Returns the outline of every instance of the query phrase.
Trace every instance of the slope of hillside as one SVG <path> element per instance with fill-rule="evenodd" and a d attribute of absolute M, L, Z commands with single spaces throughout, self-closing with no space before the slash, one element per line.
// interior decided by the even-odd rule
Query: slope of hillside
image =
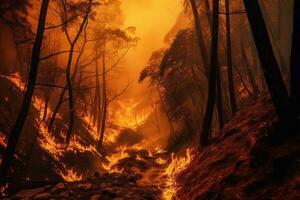
<path fill-rule="evenodd" d="M 178 199 L 183 200 L 199 199 L 207 200 L 220 199 L 224 200 L 243 199 L 243 200 L 250 199 L 300 199 L 300 154 L 299 137 L 293 139 L 280 146 L 273 146 L 268 143 L 264 136 L 270 132 L 270 128 L 276 120 L 275 112 L 269 97 L 261 97 L 256 101 L 241 110 L 234 118 L 224 129 L 220 140 L 203 150 L 178 177 L 178 181 L 180 188 L 177 194 Z"/>

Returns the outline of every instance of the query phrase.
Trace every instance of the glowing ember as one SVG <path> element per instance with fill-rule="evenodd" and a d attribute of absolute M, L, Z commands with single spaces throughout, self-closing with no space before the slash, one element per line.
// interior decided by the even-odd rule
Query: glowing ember
<path fill-rule="evenodd" d="M 179 188 L 176 182 L 176 178 L 178 174 L 186 168 L 191 161 L 193 157 L 193 156 L 190 149 L 187 149 L 186 152 L 186 156 L 182 157 L 177 157 L 172 154 L 170 163 L 165 169 L 164 175 L 166 176 L 166 180 L 163 193 L 163 199 L 166 200 L 171 200 L 175 198 L 176 198 L 176 193 Z"/>
<path fill-rule="evenodd" d="M 17 72 L 8 76 L 6 76 L 0 75 L 1 78 L 4 78 L 10 81 L 19 89 L 20 89 L 21 92 L 25 91 L 25 87 L 26 85 L 25 83 L 21 78 L 20 74 Z"/>
<path fill-rule="evenodd" d="M 118 109 L 113 117 L 113 121 L 121 127 L 123 127 L 135 129 L 145 123 L 149 116 L 152 112 L 152 109 L 149 110 L 137 111 L 137 107 L 139 104 L 139 102 L 135 102 L 133 101 L 135 100 L 131 99 L 127 101 L 118 101 L 118 106 L 119 104 L 120 109 Z"/>
<path fill-rule="evenodd" d="M 62 170 L 56 169 L 56 171 L 65 181 L 70 182 L 78 181 L 82 180 L 83 176 L 77 173 L 74 169 L 70 169 Z"/>
<path fill-rule="evenodd" d="M 82 115 L 82 119 L 84 123 L 85 128 L 87 129 L 89 133 L 93 138 L 96 141 L 98 141 L 100 137 L 100 135 L 97 131 L 97 127 L 92 125 L 91 124 L 92 120 L 91 117 L 84 114 Z"/>
<path fill-rule="evenodd" d="M 0 133 L 0 144 L 1 146 L 6 147 L 7 145 L 6 141 L 6 137 L 1 131 Z"/>
<path fill-rule="evenodd" d="M 110 173 L 122 173 L 124 169 L 119 169 L 114 166 L 121 160 L 125 158 L 129 157 L 128 153 L 126 152 L 127 148 L 123 146 L 122 146 L 118 148 L 117 153 L 110 155 L 112 156 L 107 157 L 108 162 L 109 160 L 108 164 L 102 164 L 103 168 Z"/>
<path fill-rule="evenodd" d="M 71 152 L 77 153 L 78 152 L 82 153 L 89 152 L 94 154 L 98 156 L 102 156 L 97 152 L 96 146 L 90 145 L 87 146 L 82 144 L 82 143 L 78 137 L 72 137 L 69 145 L 67 146 L 64 144 L 59 142 L 54 135 L 56 135 L 48 131 L 47 126 L 42 120 L 43 116 L 42 110 L 44 110 L 44 103 L 43 99 L 35 95 L 32 100 L 32 104 L 35 109 L 39 111 L 39 116 L 36 120 L 36 126 L 39 131 L 39 145 L 50 155 L 58 162 L 66 153 Z M 61 175 L 66 181 L 74 181 L 79 180 L 83 177 L 77 174 L 73 169 L 66 169 L 62 170 L 56 169 L 57 173 Z M 20 91 L 24 91 L 25 87 L 25 82 L 22 80 L 20 75 L 17 73 L 4 78 L 6 78 L 11 81 Z M 47 120 L 52 115 L 52 111 L 50 106 L 47 111 L 46 118 Z M 58 113 L 57 118 L 62 118 Z M 0 145 L 2 140 L 2 137 L 0 137 Z M 64 135 L 62 132 L 60 135 Z"/>
<path fill-rule="evenodd" d="M 136 160 L 141 160 L 139 161 L 144 160 L 138 153 L 136 156 Z"/>
<path fill-rule="evenodd" d="M 3 197 L 7 195 L 5 192 L 6 191 L 8 187 L 8 183 L 7 182 L 4 186 L 0 187 L 0 197 Z"/>
<path fill-rule="evenodd" d="M 167 161 L 167 160 L 164 159 L 160 157 L 156 159 L 156 163 L 162 165 L 168 162 Z"/>

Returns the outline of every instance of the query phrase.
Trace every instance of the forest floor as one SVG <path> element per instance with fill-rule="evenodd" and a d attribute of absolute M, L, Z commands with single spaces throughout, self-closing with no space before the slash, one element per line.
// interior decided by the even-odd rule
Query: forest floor
<path fill-rule="evenodd" d="M 161 158 L 168 156 L 165 154 L 153 155 L 149 156 L 148 152 L 144 150 L 130 150 L 128 152 L 129 156 L 118 161 L 112 168 L 116 171 L 112 173 L 100 173 L 96 172 L 94 176 L 82 181 L 69 182 L 49 183 L 44 185 L 40 184 L 39 187 L 30 188 L 30 184 L 27 184 L 27 188 L 24 188 L 15 194 L 3 199 L 79 199 L 104 200 L 117 199 L 140 200 L 162 199 L 161 198 L 163 192 L 161 188 L 165 187 L 163 181 L 160 181 L 164 178 L 163 176 L 164 170 L 169 161 L 168 161 Z M 162 164 L 157 161 L 158 158 L 162 159 Z"/>
<path fill-rule="evenodd" d="M 299 137 L 293 138 L 280 146 L 270 145 L 265 138 L 272 131 L 272 127 L 276 120 L 275 112 L 269 97 L 261 97 L 248 105 L 243 106 L 230 123 L 227 124 L 217 140 L 199 153 L 193 153 L 194 158 L 190 163 L 175 179 L 175 185 L 166 173 L 166 169 L 175 158 L 165 153 L 151 155 L 145 150 L 130 150 L 127 157 L 121 159 L 113 166 L 117 173 L 97 173 L 86 180 L 69 183 L 65 182 L 40 185 L 35 188 L 25 188 L 6 199 L 86 199 L 95 200 L 118 199 L 145 200 L 158 199 L 170 200 L 174 199 L 187 200 L 195 199 L 212 200 L 217 199 L 232 200 L 236 199 L 245 200 L 250 199 L 279 200 L 283 199 L 294 200 L 300 199 L 300 154 Z"/>
<path fill-rule="evenodd" d="M 218 199 L 227 200 L 255 200 L 259 199 L 266 200 L 300 200 L 300 139 L 299 135 L 285 142 L 281 145 L 272 145 L 269 139 L 270 133 L 274 132 L 274 123 L 276 123 L 276 117 L 274 108 L 271 99 L 266 96 L 260 98 L 241 109 L 231 121 L 224 128 L 219 139 L 213 144 L 201 152 L 180 175 L 177 180 L 180 188 L 177 193 L 178 199 L 183 200 L 199 199 L 200 200 L 214 200 Z"/>

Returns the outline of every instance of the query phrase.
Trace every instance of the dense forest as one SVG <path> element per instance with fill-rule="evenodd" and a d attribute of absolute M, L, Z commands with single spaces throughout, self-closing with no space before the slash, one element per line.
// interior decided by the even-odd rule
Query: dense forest
<path fill-rule="evenodd" d="M 300 199 L 300 149 L 299 145 L 300 85 L 300 1 L 292 0 L 147 0 L 0 0 L 0 199 L 160 199 L 165 200 L 216 199 Z"/>

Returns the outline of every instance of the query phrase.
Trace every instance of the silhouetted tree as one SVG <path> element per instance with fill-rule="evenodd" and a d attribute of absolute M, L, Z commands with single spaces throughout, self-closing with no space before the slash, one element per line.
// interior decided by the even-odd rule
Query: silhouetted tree
<path fill-rule="evenodd" d="M 201 56 L 205 71 L 206 71 L 206 74 L 208 77 L 209 71 L 208 67 L 209 65 L 207 50 L 204 40 L 204 38 L 202 32 L 202 27 L 199 14 L 197 8 L 197 6 L 195 0 L 190 0 L 191 5 L 194 17 L 195 24 L 195 28 L 197 35 L 197 39 L 200 52 Z"/>
<path fill-rule="evenodd" d="M 292 105 L 296 115 L 299 116 L 300 114 L 300 62 L 300 2 L 296 0 L 294 2 L 294 15 L 292 43 L 291 61 L 290 68 L 291 89 L 291 99 Z"/>
<path fill-rule="evenodd" d="M 20 111 L 15 123 L 10 133 L 8 140 L 7 147 L 4 154 L 1 164 L 0 169 L 0 179 L 6 176 L 9 170 L 9 168 L 15 152 L 17 144 L 29 111 L 36 82 L 40 57 L 40 50 L 42 45 L 45 25 L 48 8 L 49 0 L 43 0 L 41 5 L 36 36 L 32 51 L 31 62 L 28 82 Z"/>
<path fill-rule="evenodd" d="M 233 76 L 232 63 L 232 59 L 231 40 L 231 36 L 230 11 L 230 5 L 229 0 L 225 0 L 226 14 L 226 25 L 227 51 L 227 71 L 228 87 L 230 100 L 231 110 L 233 115 L 236 113 L 237 109 L 237 104 L 235 94 L 234 81 Z"/>
<path fill-rule="evenodd" d="M 107 88 L 106 73 L 105 50 L 105 44 L 103 45 L 102 60 L 102 117 L 100 133 L 99 146 L 99 148 L 101 148 L 103 143 L 105 128 L 106 125 L 107 111 L 108 102 L 107 97 Z"/>
<path fill-rule="evenodd" d="M 209 90 L 206 109 L 203 121 L 203 126 L 200 141 L 201 146 L 205 146 L 208 145 L 209 136 L 211 125 L 213 114 L 216 97 L 216 87 L 218 68 L 218 41 L 219 19 L 219 0 L 213 0 L 213 16 L 212 33 L 211 54 L 210 72 L 209 81 Z"/>
<path fill-rule="evenodd" d="M 285 138 L 291 135 L 294 131 L 296 126 L 296 122 L 295 118 L 292 113 L 289 100 L 287 89 L 285 85 L 277 62 L 274 54 L 268 32 L 262 13 L 258 0 L 243 0 L 247 13 L 249 21 L 258 53 L 263 70 L 267 85 L 273 101 L 276 111 L 278 115 L 279 124 L 280 132 L 281 130 L 280 138 Z"/>

